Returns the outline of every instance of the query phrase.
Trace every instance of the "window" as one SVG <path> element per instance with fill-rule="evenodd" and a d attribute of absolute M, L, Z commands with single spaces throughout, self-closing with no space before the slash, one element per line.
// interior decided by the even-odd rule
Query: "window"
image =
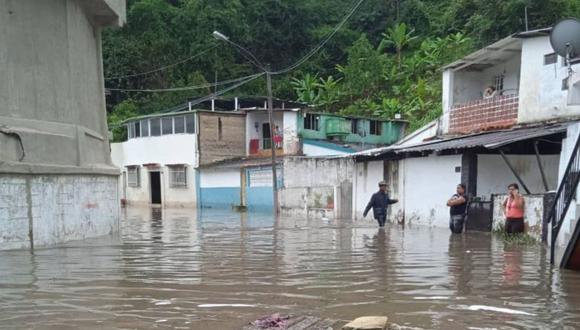
<path fill-rule="evenodd" d="M 568 77 L 566 77 L 566 78 L 562 80 L 562 85 L 561 89 L 564 90 L 568 90 L 569 86 L 568 85 Z"/>
<path fill-rule="evenodd" d="M 304 121 L 304 129 L 313 130 L 319 131 L 319 118 L 317 115 L 313 114 L 306 114 Z"/>
<path fill-rule="evenodd" d="M 141 135 L 141 127 L 140 122 L 136 122 L 134 123 L 135 129 L 135 137 L 140 137 Z"/>
<path fill-rule="evenodd" d="M 170 179 L 169 177 L 171 187 L 187 187 L 187 168 L 184 166 L 179 165 L 181 166 L 169 166 L 169 173 Z"/>
<path fill-rule="evenodd" d="M 382 133 L 381 124 L 383 124 L 379 121 L 371 120 L 370 123 L 370 134 L 373 135 L 381 135 Z"/>
<path fill-rule="evenodd" d="M 192 115 L 188 115 L 185 117 L 186 125 L 186 132 L 190 134 L 194 134 L 195 132 L 195 117 L 192 113 Z"/>
<path fill-rule="evenodd" d="M 356 119 L 351 119 L 351 133 L 354 134 L 358 134 L 358 120 Z"/>
<path fill-rule="evenodd" d="M 146 137 L 149 136 L 149 121 L 147 120 L 141 120 L 140 124 L 141 130 L 141 135 L 142 137 Z"/>
<path fill-rule="evenodd" d="M 134 127 L 133 123 L 129 123 L 127 126 L 127 130 L 128 138 L 131 139 L 135 137 L 135 134 Z"/>
<path fill-rule="evenodd" d="M 153 136 L 160 136 L 161 134 L 161 126 L 160 119 L 158 118 L 154 118 L 150 120 L 150 135 Z"/>
<path fill-rule="evenodd" d="M 185 117 L 181 116 L 177 117 L 174 117 L 174 133 L 177 134 L 185 133 Z"/>
<path fill-rule="evenodd" d="M 500 75 L 496 75 L 494 79 L 494 86 L 497 93 L 497 95 L 501 95 L 504 89 L 504 74 L 498 74 Z"/>
<path fill-rule="evenodd" d="M 550 53 L 552 54 L 548 54 L 544 55 L 544 65 L 548 65 L 552 64 L 557 63 L 557 59 L 558 57 L 556 53 Z"/>
<path fill-rule="evenodd" d="M 169 134 L 173 134 L 173 118 L 171 117 L 165 117 L 161 119 L 162 134 L 165 135 Z"/>
<path fill-rule="evenodd" d="M 222 139 L 222 122 L 221 118 L 218 118 L 218 140 L 221 141 Z"/>
<path fill-rule="evenodd" d="M 138 166 L 131 166 L 127 168 L 127 185 L 130 187 L 139 187 L 140 185 L 140 170 Z"/>

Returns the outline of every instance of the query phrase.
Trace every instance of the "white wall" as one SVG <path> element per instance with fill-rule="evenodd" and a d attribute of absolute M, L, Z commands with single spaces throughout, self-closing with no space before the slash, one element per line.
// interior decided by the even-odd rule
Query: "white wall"
<path fill-rule="evenodd" d="M 262 125 L 269 122 L 269 119 L 267 111 L 248 111 L 246 117 L 246 147 L 249 153 L 249 141 L 253 139 L 262 139 L 263 133 Z M 281 111 L 274 113 L 274 126 L 278 126 L 281 130 L 284 126 L 283 119 L 283 115 Z M 258 123 L 258 127 L 256 130 L 256 123 Z"/>
<path fill-rule="evenodd" d="M 461 155 L 443 156 L 438 156 L 432 155 L 428 157 L 416 158 L 408 158 L 400 161 L 399 170 L 402 176 L 403 180 L 399 180 L 403 187 L 402 194 L 400 198 L 400 207 L 404 208 L 405 224 L 416 224 L 443 227 L 448 227 L 449 219 L 449 209 L 446 205 L 447 200 L 455 193 L 456 187 L 460 182 L 461 178 L 461 173 L 455 172 L 455 168 L 461 165 Z"/>
<path fill-rule="evenodd" d="M 440 123 L 440 120 L 436 120 L 422 127 L 398 142 L 396 146 L 409 146 L 422 143 L 427 139 L 435 137 L 437 135 Z"/>
<path fill-rule="evenodd" d="M 559 56 L 557 64 L 544 65 L 544 55 L 554 53 L 548 37 L 540 37 L 536 38 L 524 39 L 522 53 L 522 70 L 520 86 L 520 93 L 518 117 L 518 123 L 524 123 L 563 117 L 577 116 L 580 115 L 580 106 L 567 106 L 567 98 L 568 92 L 561 89 L 563 79 L 567 77 L 567 68 L 562 66 L 562 58 Z M 575 65 L 575 70 L 578 70 L 579 65 Z"/>
<path fill-rule="evenodd" d="M 321 156 L 342 155 L 350 154 L 348 152 L 338 151 L 333 149 L 312 145 L 306 142 L 304 143 L 303 144 L 303 154 L 306 156 L 314 157 Z"/>
<path fill-rule="evenodd" d="M 120 143 L 115 143 L 111 144 L 111 152 L 113 163 L 117 166 L 121 168 L 132 165 L 139 165 L 155 163 L 163 165 L 170 164 L 187 164 L 197 168 L 197 135 L 193 134 L 176 134 L 153 137 L 136 138 Z"/>
<path fill-rule="evenodd" d="M 283 115 L 283 135 L 284 154 L 298 154 L 300 150 L 299 145 L 300 140 L 298 136 L 298 111 L 285 111 Z"/>
<path fill-rule="evenodd" d="M 213 168 L 209 169 L 201 169 L 200 184 L 201 188 L 210 188 L 233 187 L 240 187 L 240 168 Z"/>
<path fill-rule="evenodd" d="M 116 166 L 120 167 L 123 172 L 127 171 L 127 166 L 140 165 L 140 187 L 125 187 L 121 175 L 120 192 L 126 191 L 126 199 L 129 204 L 149 204 L 151 200 L 151 192 L 149 176 L 149 170 L 141 165 L 148 164 L 159 164 L 160 168 L 153 171 L 161 171 L 162 197 L 162 206 L 196 206 L 196 181 L 195 168 L 197 164 L 197 136 L 193 134 L 175 134 L 154 137 L 134 138 L 124 142 L 111 144 L 111 154 L 113 162 Z M 170 187 L 169 170 L 165 165 L 186 164 L 187 172 L 187 188 Z"/>
<path fill-rule="evenodd" d="M 361 219 L 366 206 L 373 193 L 378 192 L 378 183 L 384 179 L 384 161 L 372 161 L 368 162 L 356 163 L 353 184 L 353 201 L 354 205 L 353 210 L 355 219 Z M 393 198 L 397 198 L 397 196 L 390 196 Z M 372 217 L 372 214 L 368 216 Z"/>
<path fill-rule="evenodd" d="M 500 155 L 477 155 L 477 195 L 490 201 L 491 194 L 505 193 L 507 189 L 507 185 L 511 183 L 519 183 Z M 506 155 L 510 162 L 514 167 L 532 193 L 543 193 L 545 190 L 535 155 Z M 557 185 L 558 175 L 559 155 L 541 155 L 541 159 L 547 179 L 550 190 L 557 190 Z M 525 193 L 524 187 L 520 187 L 520 192 Z"/>

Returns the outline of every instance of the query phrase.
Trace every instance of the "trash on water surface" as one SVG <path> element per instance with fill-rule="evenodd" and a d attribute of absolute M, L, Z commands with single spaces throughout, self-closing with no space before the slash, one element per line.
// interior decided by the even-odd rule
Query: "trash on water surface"
<path fill-rule="evenodd" d="M 264 317 L 252 322 L 251 324 L 259 329 L 285 329 L 288 324 L 289 316 L 283 316 L 277 313 L 269 316 Z"/>

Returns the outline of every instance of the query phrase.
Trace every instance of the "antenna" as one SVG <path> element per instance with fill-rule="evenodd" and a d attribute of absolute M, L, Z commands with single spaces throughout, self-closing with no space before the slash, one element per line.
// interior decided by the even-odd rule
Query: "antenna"
<path fill-rule="evenodd" d="M 567 18 L 557 23 L 553 28 L 550 34 L 550 42 L 552 47 L 557 54 L 565 58 L 568 70 L 568 76 L 564 81 L 568 90 L 568 96 L 567 105 L 580 105 L 580 76 L 572 71 L 572 59 L 580 56 L 580 20 L 573 18 Z"/>
<path fill-rule="evenodd" d="M 557 54 L 563 57 L 568 57 L 573 58 L 580 55 L 580 20 L 573 18 L 570 18 L 559 21 L 553 28 L 550 34 L 550 42 L 552 47 Z"/>

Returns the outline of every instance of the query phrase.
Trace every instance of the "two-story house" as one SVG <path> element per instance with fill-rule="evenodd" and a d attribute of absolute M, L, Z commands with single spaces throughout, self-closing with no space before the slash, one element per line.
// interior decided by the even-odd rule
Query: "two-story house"
<path fill-rule="evenodd" d="M 229 208 L 239 206 L 255 209 L 271 209 L 273 205 L 271 147 L 275 147 L 279 164 L 288 156 L 334 156 L 394 143 L 405 133 L 406 121 L 379 121 L 360 118 L 350 118 L 329 114 L 309 112 L 302 104 L 275 99 L 273 115 L 274 134 L 271 133 L 269 117 L 264 98 L 236 98 L 231 100 L 216 100 L 195 105 L 205 110 L 193 109 L 190 103 L 181 105 L 160 114 L 128 119 L 124 124 L 127 129 L 127 141 L 112 144 L 112 159 L 123 171 L 120 189 L 123 200 L 130 204 L 201 207 L 206 208 Z M 279 188 L 284 184 L 282 167 L 279 165 L 277 176 Z"/>
<path fill-rule="evenodd" d="M 549 40 L 550 28 L 514 34 L 468 55 L 444 67 L 442 76 L 443 90 L 443 114 L 439 119 L 411 134 L 394 146 L 361 152 L 354 155 L 355 162 L 354 215 L 359 218 L 379 176 L 389 181 L 393 191 L 401 201 L 392 209 L 392 221 L 447 227 L 449 211 L 446 202 L 460 182 L 466 184 L 468 192 L 473 198 L 483 200 L 479 205 L 483 216 L 472 216 L 470 227 L 491 229 L 492 225 L 498 227 L 502 222 L 501 206 L 508 183 L 518 183 L 522 193 L 527 195 L 526 220 L 529 233 L 546 237 L 547 225 L 541 222 L 548 218 L 542 215 L 544 210 L 548 213 L 551 203 L 549 199 L 558 187 L 577 139 L 579 130 L 580 106 L 574 97 L 578 86 L 575 75 L 570 76 L 568 64 L 565 59 L 555 54 Z M 578 71 L 580 61 L 572 60 L 570 64 L 573 71 Z M 568 232 L 576 225 L 572 223 L 564 226 Z"/>

